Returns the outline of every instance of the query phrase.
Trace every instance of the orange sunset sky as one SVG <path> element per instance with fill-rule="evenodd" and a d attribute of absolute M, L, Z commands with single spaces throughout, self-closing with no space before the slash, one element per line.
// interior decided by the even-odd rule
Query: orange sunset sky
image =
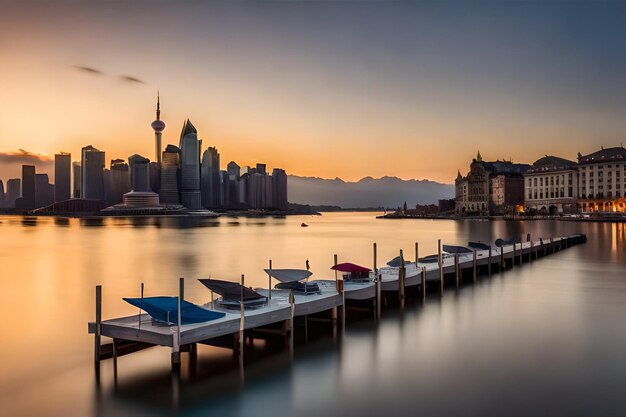
<path fill-rule="evenodd" d="M 543 3 L 521 2 L 499 7 L 497 3 L 480 3 L 470 8 L 464 3 L 350 2 L 139 2 L 3 3 L 0 17 L 0 180 L 12 175 L 10 164 L 19 149 L 48 156 L 62 150 L 71 152 L 78 161 L 80 147 L 89 144 L 107 152 L 107 159 L 126 158 L 135 152 L 154 159 L 152 122 L 157 89 L 161 90 L 162 118 L 167 124 L 163 142 L 177 144 L 183 120 L 190 117 L 206 146 L 217 146 L 224 167 L 231 159 L 244 166 L 259 162 L 286 169 L 289 174 L 357 180 L 365 176 L 394 176 L 452 182 L 459 167 L 464 172 L 478 148 L 486 159 L 504 158 L 530 163 L 547 153 L 574 159 L 577 152 L 589 153 L 602 146 L 618 146 L 626 135 L 626 67 L 624 9 L 619 3 L 599 4 L 590 12 L 584 4 L 561 5 L 559 10 Z"/>

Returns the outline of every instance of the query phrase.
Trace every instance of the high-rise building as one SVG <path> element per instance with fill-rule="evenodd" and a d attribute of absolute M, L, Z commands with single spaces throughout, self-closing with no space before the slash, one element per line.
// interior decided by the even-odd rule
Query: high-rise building
<path fill-rule="evenodd" d="M 115 159 L 110 161 L 110 169 L 104 169 L 105 195 L 105 201 L 110 204 L 117 204 L 122 202 L 124 194 L 130 191 L 130 177 L 128 164 L 123 159 Z"/>
<path fill-rule="evenodd" d="M 201 144 L 197 137 L 197 131 L 188 118 L 183 125 L 180 140 L 181 157 L 180 160 L 180 187 L 181 201 L 182 205 L 189 209 L 196 210 L 202 207 L 201 201 L 200 180 L 200 150 Z"/>
<path fill-rule="evenodd" d="M 82 171 L 80 162 L 76 161 L 72 163 L 73 183 L 73 198 L 81 198 L 81 183 L 82 183 L 81 179 Z"/>
<path fill-rule="evenodd" d="M 267 173 L 266 168 L 266 164 L 261 163 L 257 163 L 256 166 L 256 171 L 261 174 L 264 175 L 268 174 Z"/>
<path fill-rule="evenodd" d="M 236 162 L 232 161 L 228 163 L 227 167 L 227 171 L 229 175 L 231 180 L 239 180 L 241 173 L 241 168 Z"/>
<path fill-rule="evenodd" d="M 272 172 L 273 188 L 273 202 L 272 207 L 279 210 L 286 210 L 288 207 L 287 182 L 287 175 L 283 169 L 274 168 Z"/>
<path fill-rule="evenodd" d="M 15 208 L 15 203 L 17 199 L 21 197 L 21 179 L 17 178 L 13 179 L 9 179 L 7 182 L 6 192 L 5 199 L 5 206 L 8 208 Z"/>
<path fill-rule="evenodd" d="M 49 179 L 48 174 L 42 173 L 38 173 L 35 177 L 36 181 L 35 192 L 35 207 L 38 208 L 42 207 L 46 207 L 54 203 L 55 193 L 55 189 L 54 185 L 49 183 Z"/>
<path fill-rule="evenodd" d="M 161 185 L 159 193 L 161 204 L 180 204 L 179 185 L 180 153 L 180 149 L 173 145 L 168 145 L 162 155 L 161 172 L 160 181 Z"/>
<path fill-rule="evenodd" d="M 4 187 L 2 180 L 0 180 L 0 208 L 4 208 L 6 203 L 5 204 L 6 197 Z"/>
<path fill-rule="evenodd" d="M 55 155 L 55 173 L 54 198 L 56 202 L 68 200 L 71 198 L 71 154 L 63 152 Z"/>
<path fill-rule="evenodd" d="M 207 208 L 216 208 L 220 207 L 222 199 L 220 168 L 220 157 L 219 153 L 215 147 L 209 147 L 203 154 L 201 168 L 202 205 Z"/>
<path fill-rule="evenodd" d="M 90 145 L 82 148 L 81 153 L 82 156 L 81 161 L 82 172 L 81 179 L 81 198 L 85 199 L 104 200 L 104 179 L 105 157 L 105 153 Z"/>
<path fill-rule="evenodd" d="M 130 174 L 131 190 L 137 192 L 146 192 L 151 191 L 150 184 L 149 170 L 150 160 L 137 154 L 136 154 L 128 158 L 128 163 L 130 170 Z"/>
<path fill-rule="evenodd" d="M 16 202 L 16 208 L 25 209 L 34 209 L 36 202 L 36 177 L 35 166 L 29 165 L 22 165 L 22 177 L 21 186 L 22 184 L 21 196 Z"/>
<path fill-rule="evenodd" d="M 155 133 L 155 161 L 159 166 L 162 162 L 162 133 L 166 126 L 164 122 L 160 118 L 160 96 L 158 93 L 157 98 L 156 120 L 152 122 L 151 126 Z"/>

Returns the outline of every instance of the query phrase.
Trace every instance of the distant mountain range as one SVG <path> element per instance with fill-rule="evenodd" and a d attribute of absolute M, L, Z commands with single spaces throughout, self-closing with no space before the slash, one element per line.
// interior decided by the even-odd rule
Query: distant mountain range
<path fill-rule="evenodd" d="M 409 207 L 421 204 L 437 203 L 439 199 L 454 198 L 454 184 L 444 184 L 428 180 L 405 180 L 395 177 L 383 177 L 378 179 L 367 177 L 355 182 L 348 182 L 339 178 L 331 179 L 325 179 L 314 177 L 303 177 L 291 175 L 288 178 L 288 189 L 289 201 L 294 203 L 316 205 L 335 205 L 345 208 L 384 207 L 393 208 L 402 206 L 406 200 Z"/>

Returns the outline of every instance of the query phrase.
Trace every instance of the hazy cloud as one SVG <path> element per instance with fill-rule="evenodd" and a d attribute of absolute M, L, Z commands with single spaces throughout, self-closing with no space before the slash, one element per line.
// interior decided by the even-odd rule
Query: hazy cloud
<path fill-rule="evenodd" d="M 101 76 L 101 75 L 108 76 L 116 76 L 116 75 L 107 73 L 97 68 L 89 66 L 81 65 L 72 65 L 72 67 L 81 72 L 92 75 Z M 141 84 L 145 84 L 145 82 L 138 78 L 134 76 L 128 75 L 117 75 L 117 77 L 124 82 Z"/>
<path fill-rule="evenodd" d="M 51 163 L 55 158 L 45 155 L 33 153 L 22 149 L 20 149 L 17 151 L 0 152 L 0 163 L 11 163 L 28 164 L 32 164 Z"/>
<path fill-rule="evenodd" d="M 143 81 L 135 77 L 127 75 L 120 75 L 120 78 L 124 81 L 132 83 L 136 83 L 145 84 Z"/>
<path fill-rule="evenodd" d="M 82 72 L 83 72 L 95 75 L 101 75 L 104 73 L 98 69 L 91 67 L 78 65 L 74 65 L 73 67 Z"/>

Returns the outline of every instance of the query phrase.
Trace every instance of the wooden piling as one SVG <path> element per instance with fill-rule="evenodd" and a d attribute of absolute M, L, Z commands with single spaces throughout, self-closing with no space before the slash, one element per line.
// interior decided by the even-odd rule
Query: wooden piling
<path fill-rule="evenodd" d="M 272 279 L 271 274 L 268 273 L 268 287 L 269 299 L 273 298 L 272 297 Z M 269 263 L 269 268 L 271 271 L 272 267 L 272 261 L 270 258 Z"/>
<path fill-rule="evenodd" d="M 179 371 L 181 362 L 180 353 L 181 331 L 182 318 L 181 315 L 181 304 L 184 297 L 184 278 L 180 277 L 179 280 L 179 295 L 177 299 L 177 330 L 175 335 L 173 335 L 173 344 L 171 357 L 172 367 L 172 371 Z"/>
<path fill-rule="evenodd" d="M 520 266 L 523 262 L 523 243 L 520 243 L 519 260 L 519 264 Z"/>
<path fill-rule="evenodd" d="M 243 273 L 241 276 L 241 284 L 240 307 L 240 319 L 239 334 L 237 342 L 238 342 L 238 351 L 240 363 L 241 365 L 243 362 L 243 358 L 245 339 L 244 335 L 245 331 L 245 312 L 243 292 L 243 288 L 245 284 L 245 277 Z"/>
<path fill-rule="evenodd" d="M 455 254 L 454 259 L 455 276 L 455 280 L 456 288 L 458 289 L 460 285 L 460 272 L 459 259 L 459 255 L 457 254 Z"/>
<path fill-rule="evenodd" d="M 400 309 L 404 309 L 405 303 L 405 288 L 406 270 L 403 253 L 403 249 L 400 250 L 401 266 L 399 272 L 398 293 L 398 297 Z"/>
<path fill-rule="evenodd" d="M 416 272 L 418 271 L 419 255 L 419 246 L 418 242 L 415 242 L 415 260 Z"/>
<path fill-rule="evenodd" d="M 339 292 L 338 283 L 338 272 L 336 268 L 338 263 L 338 255 L 336 254 L 334 254 L 334 273 L 335 277 L 336 291 Z"/>
<path fill-rule="evenodd" d="M 473 262 L 472 269 L 473 281 L 475 284 L 477 277 L 477 253 L 475 248 L 473 251 Z"/>
<path fill-rule="evenodd" d="M 492 272 L 492 249 L 490 245 L 489 249 L 488 258 L 488 275 L 491 276 Z"/>
<path fill-rule="evenodd" d="M 507 268 L 506 267 L 504 255 L 504 246 L 500 246 L 500 271 L 502 271 Z"/>
<path fill-rule="evenodd" d="M 421 274 L 421 286 L 422 298 L 422 302 L 425 302 L 426 296 L 426 267 L 422 267 Z"/>
<path fill-rule="evenodd" d="M 441 239 L 439 239 L 438 242 L 438 260 L 439 272 L 440 290 L 440 294 L 441 298 L 443 296 L 444 284 L 443 261 L 442 254 L 442 250 Z"/>
<path fill-rule="evenodd" d="M 530 243 L 529 262 L 533 261 L 532 260 L 534 245 L 532 239 L 530 242 Z"/>
<path fill-rule="evenodd" d="M 140 297 L 142 302 L 143 302 L 144 294 L 144 284 L 142 281 L 140 288 Z M 138 314 L 138 328 L 141 329 L 141 314 L 142 310 L 140 306 Z"/>
<path fill-rule="evenodd" d="M 382 306 L 381 294 L 382 292 L 382 274 L 377 274 L 376 281 L 376 311 L 377 319 L 379 322 L 381 318 Z"/>
<path fill-rule="evenodd" d="M 95 311 L 96 315 L 95 320 L 94 345 L 94 360 L 96 365 L 99 365 L 100 361 L 101 345 L 101 334 L 102 312 L 102 286 L 97 284 L 96 288 L 96 292 Z"/>
<path fill-rule="evenodd" d="M 554 248 L 554 244 L 553 239 L 554 238 L 550 237 L 550 254 L 553 254 L 555 252 Z"/>

